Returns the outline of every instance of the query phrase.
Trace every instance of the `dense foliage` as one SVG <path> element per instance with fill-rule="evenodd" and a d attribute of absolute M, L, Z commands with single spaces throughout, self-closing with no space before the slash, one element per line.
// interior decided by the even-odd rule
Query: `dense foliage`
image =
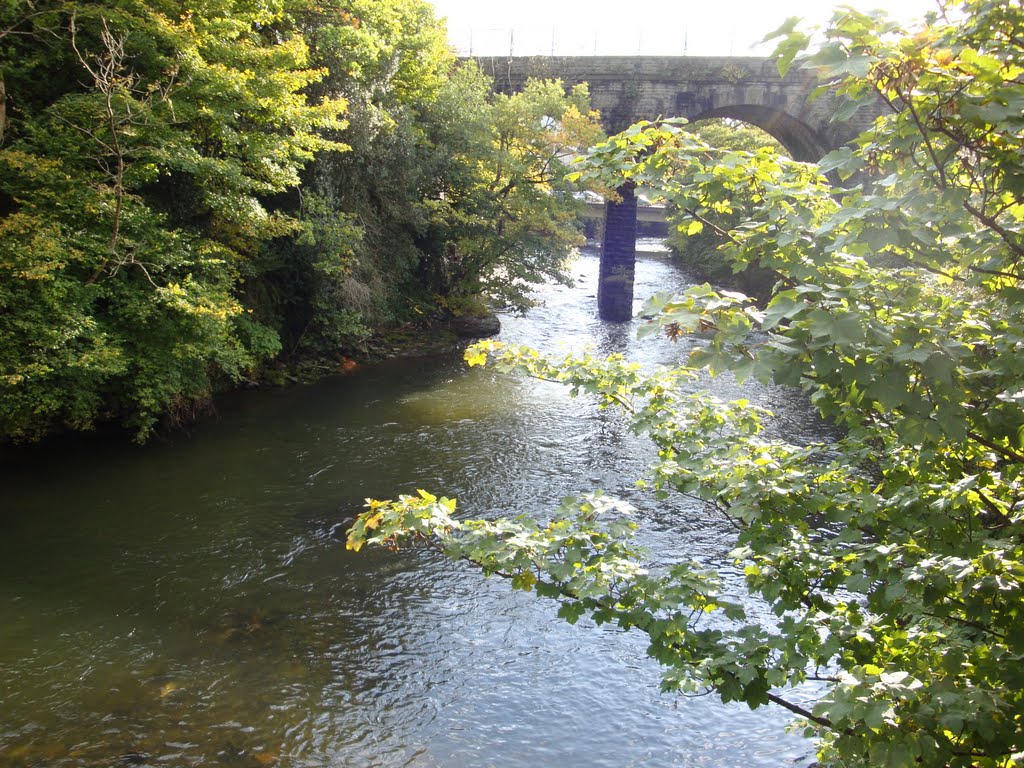
<path fill-rule="evenodd" d="M 261 241 L 293 231 L 293 222 L 269 212 L 260 199 L 296 184 L 300 167 L 318 150 L 332 146 L 316 130 L 338 124 L 341 102 L 308 103 L 301 91 L 323 74 L 308 67 L 308 50 L 302 38 L 273 31 L 282 11 L 223 0 L 203 3 L 192 12 L 181 12 L 181 4 L 127 1 L 105 4 L 61 2 L 7 3 L 3 8 L 2 68 L 7 102 L 0 169 L 0 435 L 37 435 L 60 423 L 82 428 L 104 413 L 125 411 L 140 434 L 148 430 L 157 414 L 199 400 L 209 392 L 213 370 L 234 377 L 277 348 L 277 339 L 250 320 L 235 290 Z"/>
<path fill-rule="evenodd" d="M 715 201 L 746 193 L 757 205 L 728 234 L 727 256 L 741 262 L 757 261 L 779 275 L 771 300 L 762 310 L 740 294 L 715 292 L 706 286 L 652 300 L 653 325 L 675 336 L 703 330 L 684 366 L 648 375 L 622 359 L 546 359 L 535 352 L 486 343 L 468 352 L 469 362 L 559 381 L 624 413 L 636 431 L 648 434 L 660 450 L 650 483 L 658 494 L 698 496 L 737 527 L 734 557 L 749 595 L 730 593 L 721 578 L 698 561 L 652 566 L 629 540 L 635 525 L 624 507 L 601 497 L 568 502 L 544 519 L 463 521 L 453 518 L 454 502 L 427 494 L 372 504 L 350 532 L 350 547 L 427 541 L 512 579 L 513 586 L 555 598 L 570 622 L 585 614 L 650 636 L 650 654 L 666 667 L 665 689 L 715 692 L 725 701 L 780 705 L 802 716 L 824 764 L 848 766 L 1009 766 L 1024 763 L 1024 299 L 1021 270 L 1024 259 L 1024 9 L 1005 0 L 966 0 L 960 10 L 908 35 L 878 16 L 838 11 L 822 49 L 809 59 L 853 102 L 886 101 L 893 109 L 849 147 L 829 155 L 817 168 L 763 152 L 715 151 L 672 122 L 636 126 L 596 148 L 577 172 L 611 186 L 624 177 L 657 187 L 695 222 L 716 227 Z M 841 430 L 832 443 L 803 445 L 769 437 L 762 428 L 767 415 L 743 401 L 724 402 L 698 386 L 705 371 L 802 388 L 816 409 Z M 806 36 L 783 28 L 782 69 L 807 45 Z M 750 599 L 770 606 L 777 619 L 768 625 L 747 615 Z M 828 170 L 845 180 L 837 189 L 825 180 Z"/>
<path fill-rule="evenodd" d="M 727 233 L 751 214 L 757 204 L 754 190 L 736 190 L 734 197 L 707 201 L 706 206 L 715 210 L 715 225 L 706 227 L 686 212 L 670 207 L 668 218 L 668 243 L 682 265 L 700 279 L 725 288 L 738 290 L 754 298 L 763 298 L 769 295 L 774 281 L 774 274 L 755 263 L 738 262 L 720 253 L 719 249 L 728 242 Z M 786 153 L 781 144 L 764 131 L 751 125 L 723 119 L 715 119 L 690 124 L 686 126 L 703 142 L 717 151 L 735 149 L 750 152 L 766 150 L 776 153 Z"/>
<path fill-rule="evenodd" d="M 555 274 L 578 236 L 559 155 L 599 138 L 584 90 L 567 96 L 559 83 L 532 83 L 524 94 L 494 99 L 487 81 L 472 67 L 457 68 L 443 28 L 426 0 L 197 0 L 185 3 L 162 0 L 3 0 L 0 14 L 0 440 L 33 438 L 61 428 L 85 429 L 104 419 L 120 419 L 144 439 L 161 418 L 185 419 L 221 385 L 259 375 L 259 366 L 280 354 L 335 355 L 374 326 L 485 294 L 521 305 L 524 283 Z"/>

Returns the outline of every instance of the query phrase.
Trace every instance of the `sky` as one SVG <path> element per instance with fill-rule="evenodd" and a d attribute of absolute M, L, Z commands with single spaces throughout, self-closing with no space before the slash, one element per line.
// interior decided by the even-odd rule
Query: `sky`
<path fill-rule="evenodd" d="M 799 16 L 811 23 L 822 23 L 829 18 L 832 5 L 849 4 L 861 10 L 882 9 L 901 20 L 913 20 L 938 7 L 934 0 L 790 0 L 573 0 L 431 0 L 439 15 L 448 18 L 449 39 L 461 55 L 544 55 L 764 55 L 771 52 L 773 45 L 755 45 L 765 34 L 779 27 L 789 16 Z"/>

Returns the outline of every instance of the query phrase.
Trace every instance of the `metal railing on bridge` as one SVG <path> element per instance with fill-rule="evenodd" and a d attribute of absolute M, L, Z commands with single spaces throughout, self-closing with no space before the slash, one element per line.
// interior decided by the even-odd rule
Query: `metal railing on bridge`
<path fill-rule="evenodd" d="M 693 46 L 699 50 L 691 50 L 689 28 L 665 30 L 656 33 L 650 29 L 612 30 L 605 28 L 575 28 L 571 32 L 554 27 L 523 26 L 519 27 L 460 28 L 449 27 L 449 38 L 458 56 L 616 56 L 629 55 L 652 56 L 709 55 L 747 55 L 756 40 L 748 40 L 725 27 L 716 32 L 715 37 L 719 43 L 712 48 L 703 44 Z"/>

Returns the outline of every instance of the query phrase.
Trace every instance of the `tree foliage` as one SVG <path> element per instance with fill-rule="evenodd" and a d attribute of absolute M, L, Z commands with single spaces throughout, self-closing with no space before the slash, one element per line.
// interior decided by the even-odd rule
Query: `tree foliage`
<path fill-rule="evenodd" d="M 326 70 L 325 78 L 313 86 L 314 92 L 345 98 L 347 127 L 332 136 L 350 148 L 347 152 L 322 154 L 306 172 L 300 193 L 281 203 L 304 224 L 301 237 L 276 239 L 264 252 L 265 279 L 260 285 L 264 313 L 278 324 L 286 350 L 324 355 L 367 334 L 371 326 L 409 318 L 410 307 L 419 297 L 417 274 L 423 255 L 415 240 L 425 226 L 424 204 L 442 157 L 430 137 L 440 93 L 455 63 L 443 25 L 434 18 L 431 5 L 424 0 L 337 0 L 327 3 L 302 1 L 295 15 L 308 41 L 314 62 Z"/>
<path fill-rule="evenodd" d="M 769 295 L 774 279 L 773 274 L 754 263 L 749 264 L 731 260 L 719 253 L 719 248 L 728 242 L 726 233 L 750 215 L 757 203 L 753 194 L 744 194 L 744 190 L 737 190 L 732 198 L 709 201 L 715 210 L 715 227 L 705 226 L 685 212 L 671 208 L 668 212 L 668 243 L 683 265 L 700 279 L 725 288 L 735 289 L 756 298 L 764 298 Z M 686 127 L 715 151 L 734 149 L 750 152 L 762 150 L 786 154 L 781 144 L 764 131 L 751 125 L 723 119 L 715 119 L 690 124 Z"/>
<path fill-rule="evenodd" d="M 529 306 L 528 290 L 547 279 L 564 279 L 564 264 L 573 249 L 584 243 L 579 224 L 578 206 L 571 194 L 581 187 L 567 178 L 567 161 L 603 137 L 596 113 L 590 111 L 587 85 L 576 86 L 567 94 L 561 81 L 528 80 L 523 92 L 486 98 L 486 85 L 476 65 L 468 64 L 457 72 L 443 93 L 447 99 L 461 101 L 474 94 L 475 107 L 459 109 L 455 114 L 475 116 L 448 145 L 452 162 L 447 174 L 438 177 L 439 187 L 430 204 L 430 220 L 424 244 L 436 254 L 431 263 L 430 285 L 441 295 L 488 296 L 501 304 L 523 309 Z"/>
<path fill-rule="evenodd" d="M 262 200 L 297 184 L 299 170 L 318 150 L 341 147 L 320 137 L 318 130 L 338 126 L 343 103 L 332 98 L 311 104 L 302 91 L 324 74 L 309 67 L 305 40 L 274 30 L 282 15 L 281 5 L 212 0 L 191 6 L 159 2 L 76 3 L 54 1 L 5 5 L 0 56 L 7 99 L 4 141 L 0 155 L 0 434 L 32 437 L 64 424 L 83 429 L 105 415 L 125 413 L 140 437 L 148 433 L 158 416 L 208 398 L 216 376 L 237 377 L 278 347 L 273 333 L 253 322 L 241 301 L 240 287 L 262 242 L 295 231 L 295 222 L 268 209 Z"/>
<path fill-rule="evenodd" d="M 427 0 L 198 0 L 184 3 L 162 0 L 0 2 L 0 410 L 0 439 L 32 439 L 62 428 L 84 429 L 106 419 L 120 419 L 143 440 L 161 418 L 186 418 L 219 387 L 259 375 L 259 366 L 278 355 L 335 355 L 379 326 L 483 293 L 513 303 L 523 301 L 524 284 L 554 275 L 576 237 L 572 201 L 557 156 L 591 144 L 600 135 L 582 89 L 567 95 L 558 83 L 533 84 L 526 94 L 495 98 L 482 74 L 471 66 L 460 69 Z"/>
<path fill-rule="evenodd" d="M 528 286 L 556 274 L 573 246 L 580 242 L 571 190 L 558 157 L 581 151 L 602 137 L 584 87 L 567 94 L 560 82 L 532 83 L 522 95 L 494 96 L 491 83 L 473 63 L 459 65 L 447 44 L 445 32 L 426 0 L 339 0 L 328 7 L 321 3 L 300 16 L 316 63 L 329 72 L 312 90 L 345 98 L 348 126 L 335 136 L 351 150 L 321 155 L 307 172 L 300 197 L 289 202 L 289 210 L 305 224 L 302 238 L 276 240 L 265 254 L 267 278 L 263 286 L 271 316 L 279 317 L 285 348 L 325 354 L 367 332 L 368 326 L 404 321 L 428 313 L 458 312 L 484 299 L 515 306 L 524 305 Z"/>
<path fill-rule="evenodd" d="M 941 16 L 909 34 L 881 17 L 843 9 L 834 16 L 825 45 L 809 58 L 854 105 L 882 99 L 893 108 L 851 145 L 810 166 L 763 151 L 712 150 L 672 121 L 638 125 L 594 149 L 576 173 L 611 187 L 625 178 L 656 187 L 694 222 L 718 227 L 714 201 L 745 194 L 757 205 L 726 233 L 725 254 L 740 263 L 759 262 L 779 275 L 770 301 L 761 309 L 744 296 L 697 285 L 681 296 L 655 296 L 647 311 L 657 316 L 646 332 L 709 332 L 680 368 L 648 375 L 623 359 L 545 358 L 534 351 L 486 343 L 467 352 L 467 361 L 557 381 L 623 412 L 635 431 L 649 435 L 660 451 L 649 482 L 656 494 L 696 496 L 737 528 L 733 558 L 749 595 L 732 594 L 704 563 L 650 565 L 629 539 L 635 525 L 624 508 L 599 497 L 566 502 L 548 518 L 466 522 L 452 517 L 453 502 L 425 494 L 372 504 L 350 533 L 350 547 L 429 542 L 562 603 L 561 614 L 571 622 L 583 614 L 648 634 L 651 655 L 666 667 L 666 690 L 713 690 L 725 701 L 780 705 L 802 716 L 824 764 L 850 766 L 1011 766 L 1024 762 L 1024 388 L 1022 258 L 1024 254 L 1024 60 L 1024 10 L 1001 0 L 968 0 L 951 20 Z M 765 414 L 745 401 L 724 402 L 692 383 L 703 370 L 804 389 L 815 409 L 841 430 L 833 442 L 805 445 L 771 437 L 763 429 Z M 781 67 L 789 66 L 808 40 L 790 26 L 782 30 Z M 769 605 L 776 619 L 766 624 L 747 613 L 750 599 Z M 844 182 L 832 188 L 823 174 L 834 171 Z"/>

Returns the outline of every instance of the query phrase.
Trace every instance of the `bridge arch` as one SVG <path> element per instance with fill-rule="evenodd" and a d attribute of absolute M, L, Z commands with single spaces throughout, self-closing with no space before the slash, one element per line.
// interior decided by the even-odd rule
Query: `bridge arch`
<path fill-rule="evenodd" d="M 735 119 L 759 128 L 769 134 L 779 142 L 794 160 L 805 162 L 816 162 L 831 150 L 828 142 L 806 123 L 782 110 L 757 104 L 737 104 L 718 107 L 696 115 L 689 120 L 693 123 L 709 119 L 722 118 Z"/>

